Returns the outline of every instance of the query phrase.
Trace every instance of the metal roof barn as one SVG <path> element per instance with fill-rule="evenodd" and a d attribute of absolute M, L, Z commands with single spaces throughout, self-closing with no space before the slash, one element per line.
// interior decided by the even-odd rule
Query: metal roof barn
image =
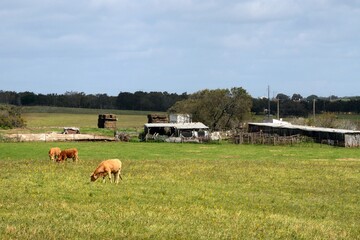
<path fill-rule="evenodd" d="M 192 139 L 202 139 L 208 137 L 209 133 L 209 128 L 201 122 L 192 122 L 190 123 L 148 123 L 144 125 L 145 141 L 152 139 L 158 138 L 158 136 L 162 136 L 165 138 L 175 137 L 176 138 L 182 138 L 182 142 L 185 139 L 189 140 Z"/>
<path fill-rule="evenodd" d="M 356 131 L 344 129 L 339 129 L 316 127 L 298 125 L 294 125 L 287 122 L 283 122 L 279 121 L 274 123 L 249 123 L 249 132 L 261 132 L 272 134 L 276 134 L 282 136 L 289 136 L 298 134 L 309 137 L 320 143 L 326 143 L 332 145 L 347 147 L 360 147 L 360 131 Z"/>

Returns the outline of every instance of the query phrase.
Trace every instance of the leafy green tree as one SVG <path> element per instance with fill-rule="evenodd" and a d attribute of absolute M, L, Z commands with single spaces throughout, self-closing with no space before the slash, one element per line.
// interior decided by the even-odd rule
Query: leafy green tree
<path fill-rule="evenodd" d="M 7 104 L 16 105 L 20 105 L 20 98 L 19 94 L 13 91 L 4 91 L 0 90 L 0 103 Z"/>
<path fill-rule="evenodd" d="M 299 94 L 296 94 L 296 93 L 292 95 L 291 100 L 294 101 L 300 101 L 304 98 Z"/>
<path fill-rule="evenodd" d="M 315 99 L 316 100 L 320 98 L 316 95 L 311 95 L 307 97 L 306 100 L 309 101 L 313 101 Z"/>
<path fill-rule="evenodd" d="M 29 106 L 32 105 L 36 105 L 37 95 L 32 92 L 27 92 L 29 91 L 21 93 L 20 94 L 21 105 L 25 105 Z"/>
<path fill-rule="evenodd" d="M 187 113 L 192 115 L 193 121 L 200 121 L 207 125 L 213 130 L 221 130 L 234 128 L 241 122 L 249 118 L 252 105 L 252 97 L 242 88 L 234 88 L 230 89 L 203 90 L 190 95 L 188 99 L 176 102 L 168 111 L 174 113 Z"/>
<path fill-rule="evenodd" d="M 281 105 L 280 110 L 281 117 L 282 116 L 286 117 L 293 116 L 299 116 L 306 117 L 308 114 L 309 113 L 307 109 L 306 108 L 307 103 L 305 102 L 284 101 Z"/>
<path fill-rule="evenodd" d="M 276 99 L 282 100 L 285 101 L 290 100 L 290 97 L 287 95 L 282 93 L 278 93 L 280 94 L 277 94 Z"/>

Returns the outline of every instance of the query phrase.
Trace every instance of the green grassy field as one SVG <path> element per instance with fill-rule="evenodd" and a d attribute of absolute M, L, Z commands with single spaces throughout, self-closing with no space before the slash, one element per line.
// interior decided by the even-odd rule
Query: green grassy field
<path fill-rule="evenodd" d="M 147 121 L 147 116 L 148 112 L 134 111 L 112 110 L 84 109 L 69 108 L 47 107 L 27 107 L 22 110 L 24 111 L 23 116 L 27 123 L 27 127 L 31 129 L 35 128 L 46 128 L 67 127 L 74 126 L 89 131 L 93 130 L 97 128 L 98 115 L 111 113 L 112 114 L 116 114 L 118 119 L 117 125 L 118 129 L 137 129 L 142 128 Z"/>
<path fill-rule="evenodd" d="M 74 114 L 54 113 L 50 114 L 44 113 L 25 113 L 23 115 L 27 122 L 27 128 L 33 132 L 42 132 L 45 130 L 51 130 L 58 131 L 65 127 L 76 127 L 80 128 L 81 132 L 94 132 L 98 131 L 97 123 L 98 115 L 94 114 Z M 146 115 L 120 115 L 116 118 L 118 118 L 117 127 L 120 130 L 135 130 L 142 129 L 143 125 L 148 121 Z"/>
<path fill-rule="evenodd" d="M 339 148 L 309 143 L 290 146 L 271 146 L 220 144 L 184 144 L 124 142 L 54 142 L 12 143 L 0 142 L 0 169 L 2 173 L 0 179 L 0 239 L 191 239 L 360 239 L 360 149 Z M 49 108 L 26 108 L 24 115 L 28 125 L 27 129 L 5 130 L 1 132 L 33 132 L 56 131 L 65 126 L 74 126 L 89 132 L 111 133 L 96 128 L 98 113 L 108 113 L 95 110 Z M 99 182 L 90 183 L 90 175 L 101 160 L 118 157 L 123 163 L 123 180 L 118 185 Z M 141 130 L 147 119 L 144 112 L 113 112 L 119 119 L 120 128 L 131 131 Z M 58 146 L 63 149 L 73 147 L 78 148 L 80 160 L 77 164 L 69 161 L 62 164 L 51 162 L 47 155 L 49 147 Z"/>
<path fill-rule="evenodd" d="M 98 118 L 98 114 L 116 114 L 118 119 L 117 124 L 117 130 L 132 133 L 137 136 L 143 129 L 143 125 L 147 122 L 147 115 L 150 112 L 140 111 L 108 110 L 98 109 L 81 109 L 73 108 L 45 107 L 35 106 L 33 107 L 22 107 L 23 112 L 22 115 L 26 122 L 26 128 L 22 129 L 16 129 L 6 130 L 0 129 L 0 133 L 33 133 L 56 132 L 62 132 L 64 127 L 75 127 L 80 128 L 81 133 L 97 134 L 104 135 L 113 136 L 113 130 L 101 129 L 97 128 Z M 161 115 L 165 113 L 157 113 Z"/>
<path fill-rule="evenodd" d="M 337 148 L 313 144 L 288 147 L 280 146 L 259 146 L 224 144 L 192 144 L 91 142 L 43 143 L 0 143 L 0 168 L 2 172 L 0 180 L 1 192 L 0 199 L 0 239 L 178 239 L 360 239 L 360 234 L 360 153 L 358 149 Z M 90 183 L 89 176 L 100 161 L 107 158 L 120 158 L 123 163 L 123 180 L 118 185 L 99 182 Z M 52 163 L 47 157 L 48 148 L 55 145 L 64 148 L 75 147 L 79 149 L 80 162 L 76 163 L 69 161 L 63 164 Z"/>

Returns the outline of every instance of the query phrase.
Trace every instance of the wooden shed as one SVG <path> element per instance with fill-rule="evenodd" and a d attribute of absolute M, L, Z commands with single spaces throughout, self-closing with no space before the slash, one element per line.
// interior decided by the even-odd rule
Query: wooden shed
<path fill-rule="evenodd" d="M 117 119 L 116 115 L 112 114 L 99 114 L 98 119 L 98 128 L 116 129 Z"/>

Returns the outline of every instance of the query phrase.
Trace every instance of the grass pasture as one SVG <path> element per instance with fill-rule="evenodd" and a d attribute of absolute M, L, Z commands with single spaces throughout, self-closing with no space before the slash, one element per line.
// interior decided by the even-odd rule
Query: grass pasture
<path fill-rule="evenodd" d="M 26 122 L 26 128 L 22 129 L 14 129 L 6 130 L 0 129 L 0 134 L 15 133 L 33 133 L 56 132 L 62 132 L 64 127 L 76 127 L 80 128 L 81 133 L 111 136 L 114 134 L 113 130 L 103 129 L 99 129 L 97 125 L 98 121 L 98 114 L 116 114 L 118 119 L 117 124 L 117 130 L 132 133 L 135 137 L 143 130 L 143 126 L 147 121 L 147 115 L 150 112 L 140 111 L 114 110 L 102 109 L 87 109 L 52 107 L 34 106 L 32 107 L 23 107 L 22 110 L 23 111 L 22 116 Z"/>
<path fill-rule="evenodd" d="M 336 148 L 314 144 L 287 147 L 283 146 L 260 146 L 221 144 L 190 144 L 95 142 L 42 143 L 0 143 L 0 168 L 2 173 L 0 179 L 1 192 L 0 197 L 0 239 L 207 239 L 360 239 L 360 154 L 359 149 Z M 118 185 L 100 182 L 90 183 L 88 177 L 102 159 L 116 157 L 123 161 L 123 181 Z M 54 145 L 64 148 L 75 147 L 79 149 L 80 162 L 76 163 L 69 161 L 63 164 L 58 164 L 48 161 L 47 150 Z"/>
<path fill-rule="evenodd" d="M 72 108 L 50 107 L 45 107 L 36 106 L 32 107 L 23 107 L 23 116 L 26 121 L 28 129 L 32 129 L 32 131 L 42 131 L 45 129 L 57 129 L 63 127 L 77 127 L 87 132 L 93 132 L 98 130 L 97 126 L 98 116 L 100 114 L 116 114 L 118 119 L 117 126 L 119 130 L 129 130 L 133 131 L 143 127 L 143 124 L 147 122 L 147 116 L 148 112 L 140 111 L 111 110 L 95 109 L 82 109 Z"/>
<path fill-rule="evenodd" d="M 65 127 L 79 127 L 81 131 L 85 133 L 91 132 L 97 132 L 100 130 L 97 125 L 98 115 L 96 114 L 80 114 L 54 113 L 50 114 L 44 113 L 25 113 L 23 115 L 27 122 L 27 128 L 34 132 L 43 132 L 46 130 L 61 131 Z M 117 126 L 119 130 L 139 131 L 147 121 L 146 115 L 119 115 L 118 118 Z M 112 131 L 109 132 L 113 133 Z"/>
<path fill-rule="evenodd" d="M 310 143 L 290 146 L 271 146 L 237 145 L 224 143 L 214 144 L 189 144 L 126 142 L 32 142 L 20 143 L 0 142 L 0 188 L 0 239 L 214 239 L 360 239 L 360 154 L 359 149 L 338 148 Z M 2 130 L 0 134 L 14 132 L 38 132 L 59 131 L 68 126 L 80 127 L 82 133 L 114 134 L 111 130 L 97 129 L 98 113 L 116 113 L 119 119 L 118 126 L 120 131 L 136 132 L 142 130 L 143 124 L 147 121 L 146 112 L 118 111 L 37 107 L 25 107 L 23 115 L 27 123 L 27 129 Z M 108 158 L 120 158 L 123 163 L 123 181 L 118 185 L 100 182 L 90 183 L 90 175 L 99 162 Z M 75 163 L 68 161 L 63 164 L 51 163 L 46 153 L 53 145 L 61 148 L 78 147 L 81 162 Z"/>

